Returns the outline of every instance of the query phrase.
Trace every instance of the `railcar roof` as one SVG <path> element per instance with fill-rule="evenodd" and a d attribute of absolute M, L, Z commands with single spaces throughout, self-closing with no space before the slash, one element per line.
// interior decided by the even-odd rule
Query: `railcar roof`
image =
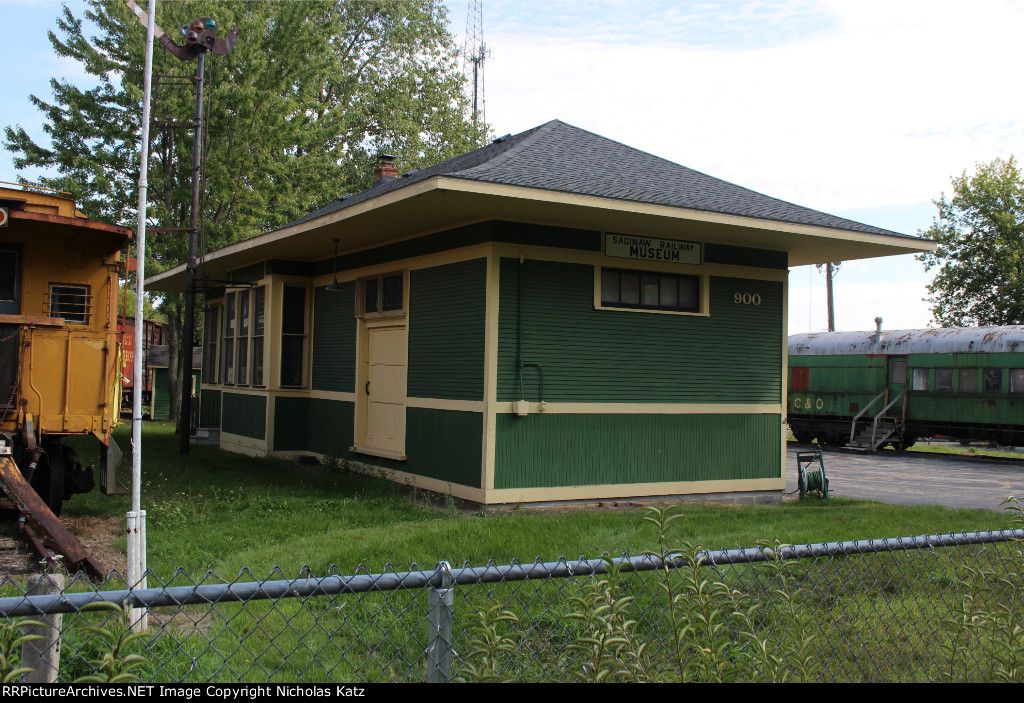
<path fill-rule="evenodd" d="M 975 353 L 1009 353 L 1024 349 L 1024 325 L 991 327 L 910 329 L 906 330 L 883 330 L 880 334 L 874 330 L 868 331 L 806 333 L 791 335 L 788 340 L 789 356 L 860 355 L 874 354 Z"/>

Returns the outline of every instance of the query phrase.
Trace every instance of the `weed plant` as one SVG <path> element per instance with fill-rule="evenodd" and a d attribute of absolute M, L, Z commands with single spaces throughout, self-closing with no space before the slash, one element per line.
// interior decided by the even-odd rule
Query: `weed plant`
<path fill-rule="evenodd" d="M 785 535 L 789 544 L 1008 527 L 1011 519 L 992 512 L 809 499 L 774 507 L 693 505 L 671 512 L 650 512 L 658 533 L 632 509 L 461 513 L 447 493 L 438 509 L 412 500 L 388 468 L 364 476 L 348 461 L 313 467 L 269 459 L 254 459 L 199 446 L 179 457 L 171 424 L 149 424 L 145 430 L 143 505 L 148 511 L 150 586 L 384 572 L 419 561 L 429 571 L 437 561 L 507 564 L 524 555 L 641 554 L 658 538 L 656 555 L 677 568 L 456 587 L 454 621 L 458 673 L 466 680 L 729 681 L 997 679 L 1019 675 L 1021 656 L 1018 595 L 1007 581 L 1020 582 L 1022 556 L 1007 566 L 1008 548 L 991 546 L 802 560 L 774 558 L 744 566 L 713 565 L 699 545 L 729 547 L 755 544 L 767 535 Z M 152 639 L 146 643 L 146 664 L 132 670 L 143 680 L 222 681 L 425 680 L 427 593 L 405 591 L 154 609 Z M 88 675 L 102 645 L 94 634 L 72 623 L 67 629 L 68 679 Z M 65 513 L 123 519 L 128 499 L 90 494 L 71 499 Z M 784 544 L 760 543 L 765 555 L 784 555 Z M 97 613 L 74 616 L 92 624 Z M 979 666 L 981 655 L 998 664 Z M 88 448 L 77 449 L 88 464 Z"/>

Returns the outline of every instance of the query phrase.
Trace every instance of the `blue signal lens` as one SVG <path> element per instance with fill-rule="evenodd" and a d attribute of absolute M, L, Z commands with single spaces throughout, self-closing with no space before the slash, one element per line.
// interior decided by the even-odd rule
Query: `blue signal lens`
<path fill-rule="evenodd" d="M 207 29 L 215 29 L 217 26 L 216 22 L 213 19 L 209 18 L 205 20 L 205 25 Z"/>

